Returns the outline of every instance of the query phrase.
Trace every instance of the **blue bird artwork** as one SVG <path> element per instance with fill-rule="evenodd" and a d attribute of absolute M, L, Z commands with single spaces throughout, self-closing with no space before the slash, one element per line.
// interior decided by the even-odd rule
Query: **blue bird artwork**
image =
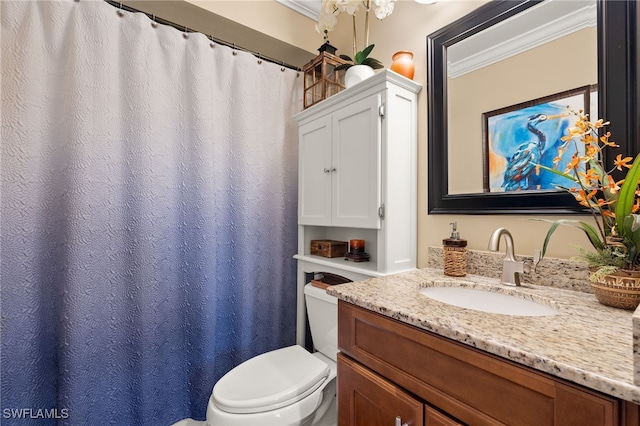
<path fill-rule="evenodd" d="M 488 141 L 488 190 L 496 192 L 535 190 L 556 190 L 558 185 L 567 185 L 567 180 L 549 172 L 536 170 L 538 164 L 554 167 L 553 159 L 558 156 L 558 148 L 564 143 L 560 140 L 567 132 L 568 128 L 575 124 L 575 116 L 570 116 L 568 105 L 551 102 L 523 108 L 515 111 L 487 117 Z M 560 169 L 566 165 L 570 158 L 560 158 Z"/>
<path fill-rule="evenodd" d="M 562 115 L 549 116 L 539 113 L 529 117 L 527 124 L 527 130 L 532 133 L 533 139 L 527 142 L 520 144 L 509 159 L 504 171 L 502 187 L 507 191 L 513 191 L 521 189 L 532 189 L 530 176 L 534 173 L 537 164 L 539 164 L 545 147 L 547 138 L 543 132 L 536 128 L 538 124 L 549 119 L 554 119 L 564 116 Z"/>

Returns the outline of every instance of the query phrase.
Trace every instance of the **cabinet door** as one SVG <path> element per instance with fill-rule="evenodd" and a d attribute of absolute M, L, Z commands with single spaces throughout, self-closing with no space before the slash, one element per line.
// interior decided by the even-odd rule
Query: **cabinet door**
<path fill-rule="evenodd" d="M 298 223 L 304 225 L 312 225 L 327 226 L 331 225 L 331 172 L 332 168 L 331 159 L 331 116 L 325 116 L 299 127 L 299 174 L 298 197 Z"/>
<path fill-rule="evenodd" d="M 339 353 L 338 358 L 338 406 L 339 426 L 393 426 L 399 423 L 403 425 L 414 426 L 424 426 L 424 404 L 402 389 L 351 359 Z"/>
<path fill-rule="evenodd" d="M 458 422 L 450 417 L 427 405 L 425 408 L 425 426 L 463 426 L 463 424 Z"/>
<path fill-rule="evenodd" d="M 333 190 L 332 209 L 332 226 L 338 226 L 380 229 L 380 219 L 377 213 L 381 203 L 381 119 L 380 115 L 381 95 L 376 94 L 343 107 L 333 114 L 332 125 L 332 186 Z"/>

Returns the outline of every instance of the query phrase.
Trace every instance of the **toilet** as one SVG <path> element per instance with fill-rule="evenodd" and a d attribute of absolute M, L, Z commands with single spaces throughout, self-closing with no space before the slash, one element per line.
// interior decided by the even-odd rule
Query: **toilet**
<path fill-rule="evenodd" d="M 215 385 L 208 404 L 206 420 L 206 426 L 335 426 L 337 422 L 336 389 L 337 317 L 337 299 L 326 294 L 325 290 L 307 284 L 304 289 L 305 298 L 313 342 L 317 352 L 310 353 L 301 346 L 295 345 L 268 352 L 254 357 L 235 367 L 221 378 Z"/>

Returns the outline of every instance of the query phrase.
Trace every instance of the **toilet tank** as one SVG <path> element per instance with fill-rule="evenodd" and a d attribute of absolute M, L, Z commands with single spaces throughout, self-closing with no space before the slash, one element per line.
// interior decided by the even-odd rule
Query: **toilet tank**
<path fill-rule="evenodd" d="M 337 343 L 337 298 L 328 295 L 324 289 L 318 288 L 309 283 L 305 285 L 304 291 L 307 310 L 311 333 L 315 349 L 319 352 L 333 360 L 336 361 L 338 352 Z"/>

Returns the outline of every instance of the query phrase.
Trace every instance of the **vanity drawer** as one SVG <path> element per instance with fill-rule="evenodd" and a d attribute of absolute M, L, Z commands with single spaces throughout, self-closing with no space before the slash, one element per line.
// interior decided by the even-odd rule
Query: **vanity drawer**
<path fill-rule="evenodd" d="M 618 425 L 619 400 L 580 387 L 472 348 L 339 300 L 339 347 L 340 351 L 443 411 L 468 424 L 483 425 L 505 424 L 510 425 Z"/>

